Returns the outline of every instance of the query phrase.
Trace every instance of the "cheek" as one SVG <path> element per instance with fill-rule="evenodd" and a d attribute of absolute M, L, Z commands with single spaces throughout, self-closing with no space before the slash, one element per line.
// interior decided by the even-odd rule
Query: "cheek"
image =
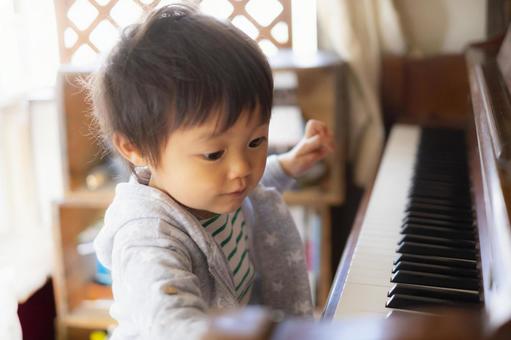
<path fill-rule="evenodd" d="M 186 174 L 188 179 L 188 183 L 192 183 L 195 188 L 202 190 L 203 194 L 215 190 L 220 186 L 224 185 L 224 176 L 222 176 L 221 169 L 214 167 L 199 167 L 190 170 Z"/>
<path fill-rule="evenodd" d="M 263 174 L 266 166 L 266 158 L 267 154 L 266 151 L 259 153 L 255 159 L 253 166 L 254 171 L 253 172 L 257 180 L 258 181 L 259 181 Z"/>

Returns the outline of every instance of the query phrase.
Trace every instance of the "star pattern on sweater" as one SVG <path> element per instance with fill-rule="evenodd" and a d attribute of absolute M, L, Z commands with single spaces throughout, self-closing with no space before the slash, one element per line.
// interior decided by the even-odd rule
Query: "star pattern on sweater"
<path fill-rule="evenodd" d="M 303 315 L 307 314 L 310 312 L 311 308 L 310 304 L 306 301 L 300 301 L 295 303 L 294 308 L 295 313 Z"/>
<path fill-rule="evenodd" d="M 278 240 L 278 239 L 275 233 L 273 232 L 268 232 L 267 234 L 266 232 L 265 243 L 268 245 L 272 247 L 274 247 Z"/>
<path fill-rule="evenodd" d="M 301 261 L 303 258 L 303 256 L 301 250 L 295 250 L 288 255 L 287 258 L 288 265 L 292 265 L 297 263 Z"/>
<path fill-rule="evenodd" d="M 272 283 L 272 288 L 274 292 L 278 293 L 282 291 L 284 287 L 283 283 L 280 280 Z"/>

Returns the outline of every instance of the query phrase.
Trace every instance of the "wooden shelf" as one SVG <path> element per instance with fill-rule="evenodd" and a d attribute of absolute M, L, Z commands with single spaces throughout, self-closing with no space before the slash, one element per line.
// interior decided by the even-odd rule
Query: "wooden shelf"
<path fill-rule="evenodd" d="M 108 316 L 108 304 L 102 301 L 109 301 L 112 296 L 110 288 L 98 285 L 93 283 L 96 263 L 94 255 L 80 255 L 77 248 L 79 242 L 78 235 L 88 227 L 102 219 L 106 208 L 110 202 L 112 194 L 107 192 L 83 193 L 78 192 L 68 195 L 63 199 L 54 203 L 54 222 L 53 230 L 55 249 L 55 266 L 53 278 L 57 310 L 57 322 L 59 330 L 59 339 L 66 339 L 69 328 L 105 329 L 112 324 L 113 320 Z"/>
<path fill-rule="evenodd" d="M 319 206 L 320 205 L 339 205 L 342 201 L 342 196 L 337 192 L 330 192 L 326 191 L 319 187 L 312 187 L 293 191 L 289 191 L 285 192 L 283 196 L 287 204 L 294 205 Z"/>
<path fill-rule="evenodd" d="M 60 318 L 60 323 L 68 327 L 94 330 L 107 329 L 116 324 L 115 320 L 110 317 L 109 312 L 109 308 L 112 302 L 111 300 L 101 300 L 89 301 L 85 300 L 70 312 Z"/>
<path fill-rule="evenodd" d="M 113 184 L 109 186 L 98 190 L 91 191 L 81 187 L 74 191 L 70 191 L 65 194 L 65 199 L 60 202 L 70 204 L 78 204 L 91 206 L 104 207 L 106 208 L 112 201 L 114 197 L 114 186 Z"/>

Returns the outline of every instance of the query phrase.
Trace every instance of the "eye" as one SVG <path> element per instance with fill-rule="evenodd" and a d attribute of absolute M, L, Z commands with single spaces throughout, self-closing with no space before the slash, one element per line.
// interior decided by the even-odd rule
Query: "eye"
<path fill-rule="evenodd" d="M 225 151 L 216 151 L 218 152 L 208 153 L 203 155 L 204 159 L 208 160 L 209 161 L 214 161 L 219 159 L 223 156 L 224 152 Z"/>
<path fill-rule="evenodd" d="M 255 139 L 251 141 L 250 140 L 249 147 L 254 148 L 255 148 L 262 144 L 266 139 L 266 137 L 260 137 Z"/>

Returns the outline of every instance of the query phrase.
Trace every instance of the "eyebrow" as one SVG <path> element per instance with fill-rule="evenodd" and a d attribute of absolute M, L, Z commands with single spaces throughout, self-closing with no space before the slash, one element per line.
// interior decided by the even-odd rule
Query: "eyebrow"
<path fill-rule="evenodd" d="M 222 131 L 215 131 L 211 133 L 207 132 L 200 134 L 198 138 L 199 141 L 205 141 L 211 139 L 213 139 L 223 134 L 226 130 Z M 255 130 L 265 125 L 269 124 L 269 121 L 265 122 L 264 122 L 256 126 L 254 129 Z"/>

